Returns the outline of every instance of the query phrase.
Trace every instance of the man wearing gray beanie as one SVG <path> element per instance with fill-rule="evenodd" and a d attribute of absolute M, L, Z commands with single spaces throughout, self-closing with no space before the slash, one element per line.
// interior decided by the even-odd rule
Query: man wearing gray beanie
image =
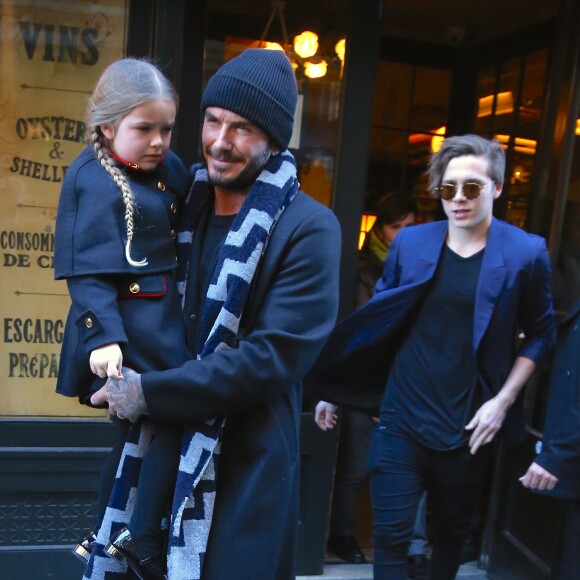
<path fill-rule="evenodd" d="M 204 163 L 192 166 L 193 183 L 182 212 L 178 238 L 178 289 L 181 294 L 188 346 L 194 356 L 180 368 L 137 374 L 123 368 L 124 380 L 108 382 L 101 396 L 108 400 L 110 411 L 135 421 L 143 414 L 163 423 L 187 424 L 169 534 L 168 571 L 169 578 L 214 580 L 235 579 L 289 580 L 294 578 L 298 515 L 300 446 L 301 382 L 320 351 L 335 322 L 338 305 L 340 229 L 334 213 L 299 190 L 295 159 L 288 149 L 297 99 L 297 88 L 292 66 L 283 52 L 251 48 L 223 65 L 208 82 L 202 100 L 204 119 L 202 135 Z"/>

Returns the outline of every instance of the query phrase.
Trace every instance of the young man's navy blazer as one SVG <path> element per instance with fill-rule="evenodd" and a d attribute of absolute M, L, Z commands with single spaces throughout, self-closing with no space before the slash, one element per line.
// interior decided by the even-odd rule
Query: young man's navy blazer
<path fill-rule="evenodd" d="M 392 356 L 401 343 L 408 323 L 434 276 L 448 230 L 447 220 L 406 228 L 397 235 L 388 255 L 383 276 L 377 284 L 374 297 L 364 306 L 341 322 L 330 337 L 311 375 L 315 395 L 321 399 L 376 415 L 383 397 Z M 554 312 L 551 297 L 551 269 L 545 239 L 493 218 L 489 231 L 476 293 L 473 329 L 473 355 L 484 400 L 490 399 L 500 391 L 517 356 L 524 356 L 537 363 L 551 345 L 554 333 Z M 507 436 L 513 441 L 524 437 L 520 396 L 508 414 L 504 427 Z M 519 341 L 517 334 L 521 331 L 525 337 Z"/>

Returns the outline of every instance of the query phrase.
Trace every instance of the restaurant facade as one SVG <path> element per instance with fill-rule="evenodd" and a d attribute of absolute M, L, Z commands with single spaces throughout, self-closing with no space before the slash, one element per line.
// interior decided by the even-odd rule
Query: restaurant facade
<path fill-rule="evenodd" d="M 0 314 L 0 575 L 5 578 L 79 578 L 83 568 L 69 553 L 70 547 L 92 526 L 100 467 L 113 438 L 106 414 L 54 393 L 64 324 L 70 303 L 65 282 L 53 280 L 54 230 L 58 196 L 65 171 L 86 143 L 84 111 L 89 93 L 107 64 L 126 55 L 152 58 L 171 79 L 181 98 L 172 148 L 189 165 L 199 158 L 200 100 L 206 81 L 222 64 L 248 47 L 283 48 L 293 63 L 300 93 L 290 150 L 295 154 L 302 189 L 335 212 L 343 230 L 340 317 L 353 310 L 359 244 L 372 220 L 374 203 L 385 191 L 401 191 L 416 201 L 420 223 L 444 218 L 439 205 L 426 191 L 426 163 L 445 136 L 472 132 L 501 141 L 507 153 L 506 183 L 494 209 L 495 216 L 546 238 L 559 284 L 554 293 L 559 317 L 579 294 L 580 228 L 580 3 L 571 0 L 492 0 L 478 6 L 457 0 L 444 3 L 416 0 L 400 3 L 376 0 L 256 0 L 250 4 L 228 0 L 3 0 L 0 7 Z M 525 472 L 541 434 L 548 397 L 550 362 L 545 362 L 524 390 L 528 439 L 517 451 L 500 444 L 481 510 L 478 541 L 478 561 L 492 579 L 547 579 L 553 564 L 561 521 L 560 504 L 524 490 L 516 479 Z M 298 566 L 300 574 L 322 573 L 337 435 L 318 432 L 311 418 L 312 401 L 305 401 L 302 428 L 301 515 Z"/>

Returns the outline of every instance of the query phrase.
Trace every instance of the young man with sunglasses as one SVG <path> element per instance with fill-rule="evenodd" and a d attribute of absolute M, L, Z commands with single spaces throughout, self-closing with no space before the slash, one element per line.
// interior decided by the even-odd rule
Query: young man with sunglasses
<path fill-rule="evenodd" d="M 406 552 L 420 495 L 426 486 L 430 498 L 434 544 L 428 577 L 432 580 L 454 579 L 459 568 L 463 541 L 470 528 L 474 506 L 480 497 L 500 428 L 509 440 L 516 443 L 524 438 L 524 425 L 519 394 L 552 340 L 554 325 L 549 261 L 545 240 L 492 217 L 493 204 L 502 192 L 506 157 L 500 144 L 471 134 L 448 138 L 432 158 L 428 169 L 430 191 L 440 197 L 448 220 L 406 228 L 395 238 L 372 300 L 337 326 L 315 367 L 319 399 L 376 413 L 378 406 L 380 421 L 372 435 L 370 455 L 371 486 L 374 514 L 374 579 L 406 579 Z M 331 420 L 335 407 L 328 405 L 327 416 Z"/>

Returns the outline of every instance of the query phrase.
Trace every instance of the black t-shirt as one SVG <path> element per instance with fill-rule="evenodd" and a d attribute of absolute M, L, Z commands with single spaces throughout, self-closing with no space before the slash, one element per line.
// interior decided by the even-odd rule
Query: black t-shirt
<path fill-rule="evenodd" d="M 212 213 L 208 221 L 204 236 L 198 274 L 198 280 L 200 296 L 205 297 L 215 269 L 220 251 L 236 216 L 237 215 L 216 215 Z"/>
<path fill-rule="evenodd" d="M 220 251 L 231 227 L 235 219 L 236 215 L 227 216 L 213 215 L 213 202 L 211 198 L 202 209 L 192 240 L 189 267 L 187 271 L 187 287 L 184 311 L 188 349 L 195 354 L 200 352 L 202 345 L 200 341 L 205 339 L 200 336 L 202 331 L 201 322 L 206 297 L 211 278 L 215 270 Z"/>
<path fill-rule="evenodd" d="M 411 323 L 401 346 L 395 357 L 387 383 L 386 393 L 381 409 L 381 421 L 394 422 L 429 448 L 439 450 L 457 449 L 466 442 L 469 434 L 463 429 L 480 403 L 476 377 L 476 370 L 472 351 L 475 296 L 483 257 L 483 250 L 467 258 L 463 258 L 445 246 L 431 286 Z"/>

